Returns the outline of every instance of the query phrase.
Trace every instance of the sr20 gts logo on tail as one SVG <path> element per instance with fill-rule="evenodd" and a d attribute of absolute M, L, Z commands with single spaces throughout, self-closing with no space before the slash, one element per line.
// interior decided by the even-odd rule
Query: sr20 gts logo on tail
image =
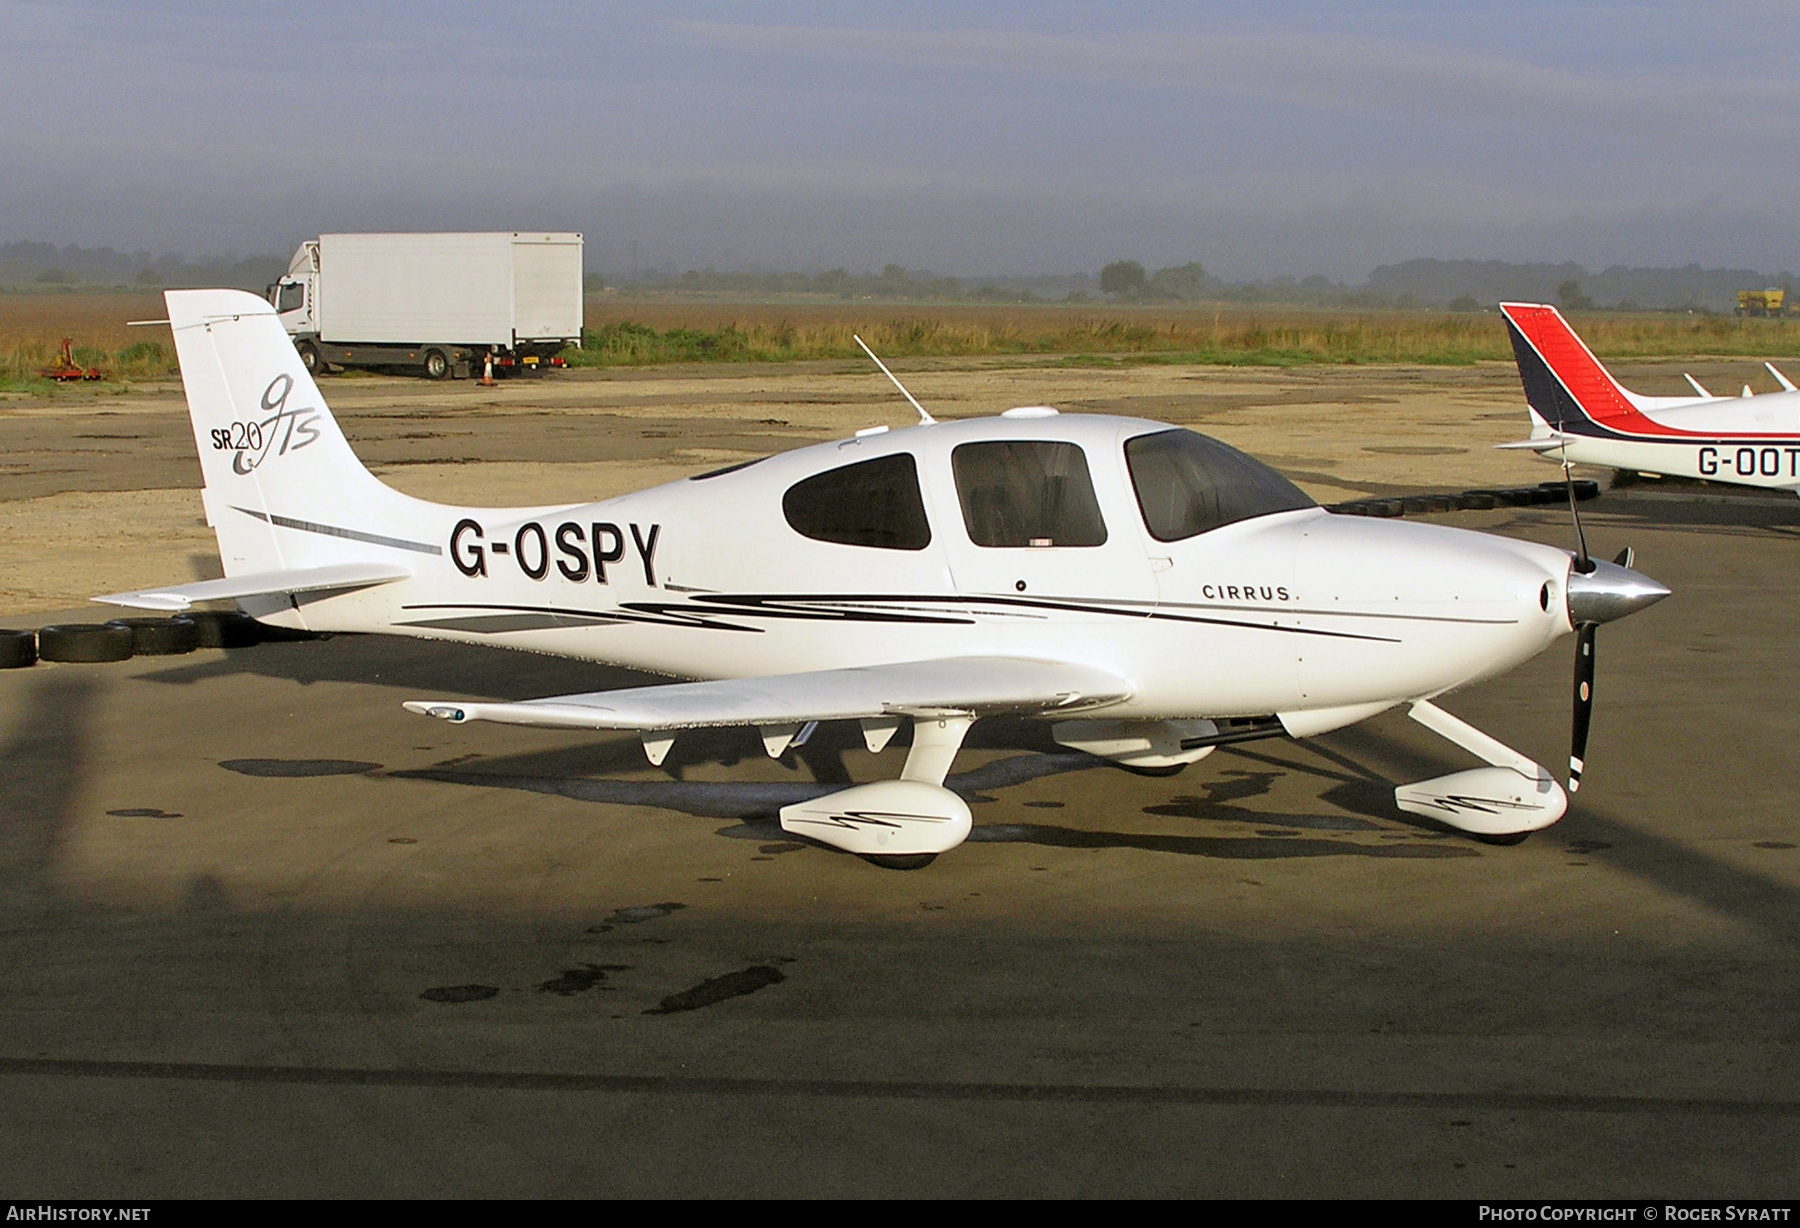
<path fill-rule="evenodd" d="M 234 421 L 227 427 L 211 429 L 210 434 L 215 451 L 236 451 L 231 464 L 235 473 L 247 475 L 259 466 L 270 454 L 281 455 L 303 448 L 318 439 L 319 433 L 314 421 L 319 416 L 316 408 L 288 409 L 286 403 L 294 385 L 293 378 L 285 373 L 275 376 L 262 395 L 260 407 L 271 415 L 259 421 Z"/>

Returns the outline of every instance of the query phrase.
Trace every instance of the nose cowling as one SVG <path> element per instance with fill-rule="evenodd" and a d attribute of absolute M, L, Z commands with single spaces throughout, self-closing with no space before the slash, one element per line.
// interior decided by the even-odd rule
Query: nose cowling
<path fill-rule="evenodd" d="M 1609 622 L 1639 611 L 1670 595 L 1669 588 L 1625 566 L 1592 559 L 1591 570 L 1585 573 L 1572 567 L 1565 586 L 1570 625 L 1577 627 Z"/>

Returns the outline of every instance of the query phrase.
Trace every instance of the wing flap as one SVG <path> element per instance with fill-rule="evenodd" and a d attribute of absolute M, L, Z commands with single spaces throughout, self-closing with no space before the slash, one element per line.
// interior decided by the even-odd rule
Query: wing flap
<path fill-rule="evenodd" d="M 457 722 L 480 720 L 564 728 L 657 730 L 746 725 L 769 726 L 827 720 L 976 713 L 1081 711 L 1117 702 L 1131 695 L 1130 685 L 1116 674 L 1087 665 L 1006 657 L 969 657 L 748 678 L 622 689 L 509 703 L 411 701 L 403 705 L 411 711 Z"/>
<path fill-rule="evenodd" d="M 412 570 L 396 563 L 363 562 L 261 573 L 94 597 L 91 601 L 144 609 L 177 612 L 187 610 L 194 602 L 368 587 L 410 578 Z"/>

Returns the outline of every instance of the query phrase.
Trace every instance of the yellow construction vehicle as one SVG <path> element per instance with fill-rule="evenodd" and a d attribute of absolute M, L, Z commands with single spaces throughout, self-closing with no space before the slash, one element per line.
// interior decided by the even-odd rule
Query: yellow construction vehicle
<path fill-rule="evenodd" d="M 1741 316 L 1780 316 L 1784 314 L 1785 291 L 1780 288 L 1769 288 L 1760 290 L 1738 291 L 1736 313 Z"/>

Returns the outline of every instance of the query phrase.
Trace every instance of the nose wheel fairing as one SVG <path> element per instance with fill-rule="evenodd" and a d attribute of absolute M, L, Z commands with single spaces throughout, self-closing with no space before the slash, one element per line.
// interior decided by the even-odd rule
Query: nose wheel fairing
<path fill-rule="evenodd" d="M 1396 805 L 1403 811 L 1431 818 L 1478 836 L 1522 835 L 1552 825 L 1566 813 L 1567 797 L 1560 785 L 1542 768 L 1532 777 L 1510 767 L 1489 767 L 1473 769 L 1398 787 L 1395 791 Z"/>
<path fill-rule="evenodd" d="M 1490 765 L 1400 786 L 1394 791 L 1398 809 L 1433 819 L 1478 836 L 1522 835 L 1550 826 L 1563 816 L 1568 804 L 1566 794 L 1546 768 L 1428 701 L 1414 701 L 1408 713 L 1413 720 L 1485 761 Z"/>

